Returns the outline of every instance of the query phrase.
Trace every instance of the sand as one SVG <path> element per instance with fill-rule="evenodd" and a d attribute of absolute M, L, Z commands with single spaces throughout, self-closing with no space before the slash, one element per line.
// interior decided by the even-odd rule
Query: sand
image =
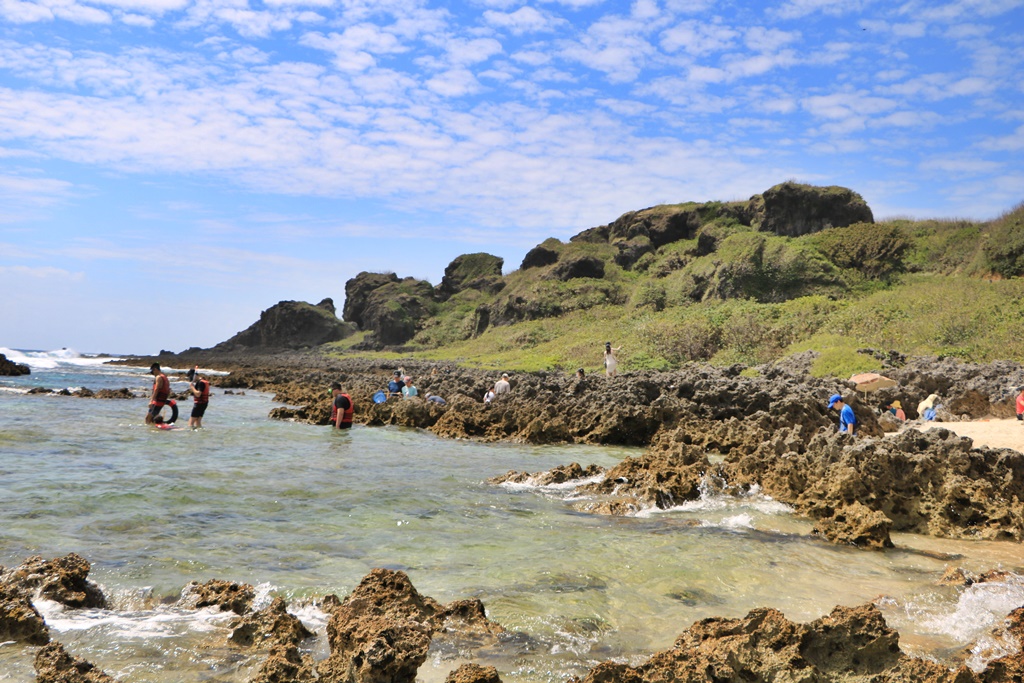
<path fill-rule="evenodd" d="M 931 422 L 920 424 L 917 428 L 921 430 L 939 428 L 945 428 L 958 435 L 971 438 L 974 442 L 974 447 L 1005 448 L 1010 448 L 1020 452 L 1024 452 L 1024 423 L 1015 419 L 990 419 L 984 420 L 960 422 Z"/>

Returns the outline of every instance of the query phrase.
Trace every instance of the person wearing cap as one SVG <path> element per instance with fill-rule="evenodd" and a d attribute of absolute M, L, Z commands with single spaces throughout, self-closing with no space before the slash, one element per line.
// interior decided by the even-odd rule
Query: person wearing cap
<path fill-rule="evenodd" d="M 906 416 L 905 412 L 902 408 L 900 400 L 895 400 L 889 405 L 889 410 L 898 420 L 902 421 L 906 421 Z"/>
<path fill-rule="evenodd" d="M 210 384 L 208 380 L 201 377 L 198 371 L 198 366 L 196 366 L 187 373 L 189 382 L 188 389 L 193 396 L 194 404 L 190 416 L 188 425 L 192 430 L 202 428 L 202 419 L 209 404 L 210 390 Z"/>
<path fill-rule="evenodd" d="M 509 393 L 511 388 L 508 379 L 508 373 L 503 373 L 500 380 L 495 383 L 494 388 L 494 393 L 496 397 L 506 393 Z"/>
<path fill-rule="evenodd" d="M 402 395 L 403 384 L 404 384 L 400 371 L 396 370 L 388 383 L 388 394 L 392 397 L 398 397 Z"/>
<path fill-rule="evenodd" d="M 839 425 L 839 431 L 847 433 L 853 437 L 855 434 L 855 428 L 857 420 L 851 407 L 844 402 L 840 394 L 834 394 L 829 398 L 828 407 L 829 410 L 838 410 L 840 414 Z"/>

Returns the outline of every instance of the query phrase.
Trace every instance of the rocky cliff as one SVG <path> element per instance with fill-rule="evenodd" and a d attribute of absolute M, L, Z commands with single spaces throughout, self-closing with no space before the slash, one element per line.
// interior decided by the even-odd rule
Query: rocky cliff
<path fill-rule="evenodd" d="M 624 304 L 634 296 L 637 281 L 660 280 L 670 275 L 682 281 L 686 301 L 738 298 L 778 301 L 841 286 L 840 266 L 814 250 L 790 250 L 783 240 L 853 225 L 871 225 L 872 211 L 857 193 L 842 187 L 816 187 L 786 182 L 742 202 L 716 202 L 663 205 L 624 214 L 610 224 L 584 230 L 565 243 L 551 237 L 527 253 L 518 271 L 503 275 L 501 258 L 482 253 L 461 255 L 450 263 L 439 286 L 389 273 L 361 273 L 346 283 L 345 320 L 370 333 L 361 348 L 376 349 L 413 344 L 431 348 L 482 334 L 488 327 L 553 317 L 606 304 Z M 642 277 L 626 281 L 619 275 L 624 270 L 642 273 Z"/>
<path fill-rule="evenodd" d="M 327 298 L 315 306 L 305 302 L 283 301 L 262 312 L 259 320 L 248 328 L 213 348 L 217 351 L 242 351 L 246 349 L 293 349 L 316 346 L 345 338 L 354 332 L 354 326 L 343 322 L 336 317 L 333 299 Z"/>

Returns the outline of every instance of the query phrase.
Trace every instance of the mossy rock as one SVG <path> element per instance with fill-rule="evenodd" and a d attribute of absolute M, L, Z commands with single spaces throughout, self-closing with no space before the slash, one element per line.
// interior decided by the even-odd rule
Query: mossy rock
<path fill-rule="evenodd" d="M 748 210 L 752 217 L 752 222 L 762 230 L 782 236 L 796 237 L 817 232 L 830 227 L 843 227 L 856 223 L 873 223 L 874 219 L 870 208 L 859 194 L 849 189 L 838 186 L 819 187 L 791 182 L 787 182 L 772 187 L 761 195 L 756 195 L 748 202 Z"/>

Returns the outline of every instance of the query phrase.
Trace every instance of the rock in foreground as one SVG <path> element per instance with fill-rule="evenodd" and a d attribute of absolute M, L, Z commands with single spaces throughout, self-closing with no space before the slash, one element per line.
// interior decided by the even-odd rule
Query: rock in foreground
<path fill-rule="evenodd" d="M 986 670 L 978 674 L 964 667 L 953 670 L 939 664 L 907 656 L 900 650 L 898 633 L 887 625 L 877 608 L 869 604 L 855 608 L 837 607 L 828 615 L 808 624 L 793 623 L 777 610 L 766 608 L 753 610 L 743 619 L 709 618 L 694 624 L 676 640 L 672 649 L 657 653 L 646 663 L 636 667 L 616 662 L 604 662 L 573 683 L 734 683 L 760 682 L 797 683 L 1007 683 L 1020 680 L 1022 657 L 1020 652 L 992 661 Z M 1019 639 L 1023 609 L 1018 609 L 1009 617 L 1007 627 Z"/>

